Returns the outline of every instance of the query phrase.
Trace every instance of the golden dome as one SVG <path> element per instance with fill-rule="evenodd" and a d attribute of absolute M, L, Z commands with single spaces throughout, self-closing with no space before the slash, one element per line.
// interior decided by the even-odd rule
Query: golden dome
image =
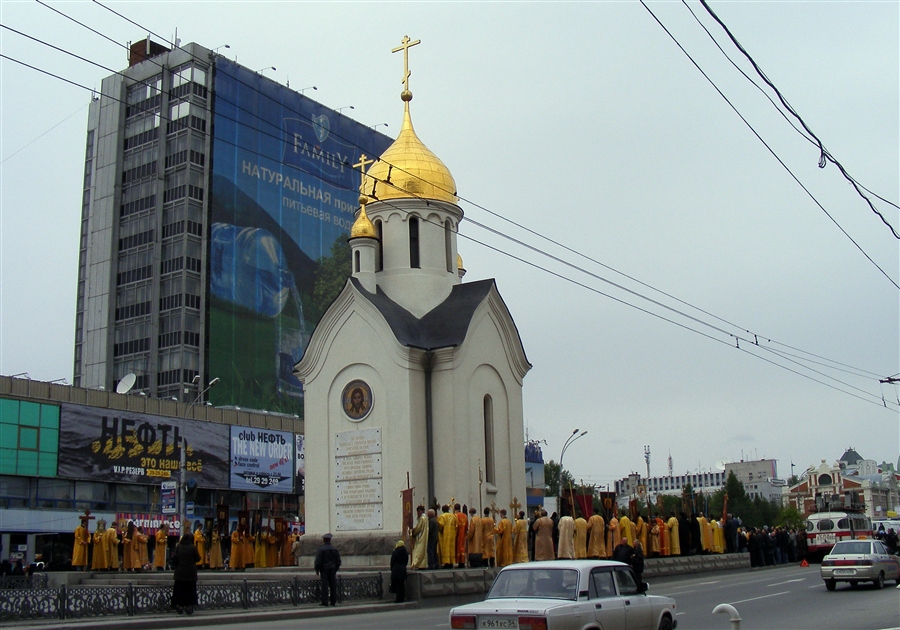
<path fill-rule="evenodd" d="M 463 263 L 463 259 L 461 257 L 458 253 L 457 258 L 457 269 L 464 269 Z"/>
<path fill-rule="evenodd" d="M 368 170 L 364 193 L 380 200 L 407 198 L 419 198 L 446 201 L 454 204 L 458 203 L 456 184 L 449 170 L 438 157 L 425 146 L 414 131 L 409 111 L 409 105 L 407 99 L 402 127 L 396 140 Z"/>
<path fill-rule="evenodd" d="M 377 238 L 377 235 L 374 226 L 368 217 L 365 208 L 365 202 L 361 206 L 359 214 L 351 228 L 350 237 L 351 239 L 358 238 Z"/>

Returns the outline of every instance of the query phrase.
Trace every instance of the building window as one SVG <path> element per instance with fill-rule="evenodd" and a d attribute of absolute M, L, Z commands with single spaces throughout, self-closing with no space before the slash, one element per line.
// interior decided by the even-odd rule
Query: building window
<path fill-rule="evenodd" d="M 410 268 L 420 268 L 419 233 L 419 220 L 415 217 L 411 217 L 409 220 L 409 246 Z"/>
<path fill-rule="evenodd" d="M 359 273 L 360 271 L 360 252 L 355 250 L 354 255 L 354 273 Z"/>
<path fill-rule="evenodd" d="M 444 224 L 445 250 L 446 268 L 447 272 L 453 272 L 452 259 L 452 241 L 451 237 L 452 229 L 450 220 L 446 220 Z"/>
<path fill-rule="evenodd" d="M 494 448 L 493 406 L 490 395 L 485 395 L 483 401 L 483 414 L 484 432 L 485 454 L 485 481 L 489 483 L 495 483 Z"/>
<path fill-rule="evenodd" d="M 383 243 L 382 220 L 376 220 L 374 225 L 378 241 L 378 246 L 376 264 L 376 271 L 383 271 Z"/>

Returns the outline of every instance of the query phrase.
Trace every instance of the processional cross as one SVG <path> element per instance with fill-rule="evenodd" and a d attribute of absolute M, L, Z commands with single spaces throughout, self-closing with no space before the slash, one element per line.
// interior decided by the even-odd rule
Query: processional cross
<path fill-rule="evenodd" d="M 402 82 L 404 86 L 404 92 L 409 94 L 409 78 L 411 74 L 408 63 L 408 51 L 410 47 L 420 44 L 422 40 L 411 41 L 408 35 L 405 35 L 401 41 L 401 45 L 391 50 L 393 54 L 402 50 L 404 54 L 404 76 Z M 411 99 L 411 93 L 409 95 Z"/>

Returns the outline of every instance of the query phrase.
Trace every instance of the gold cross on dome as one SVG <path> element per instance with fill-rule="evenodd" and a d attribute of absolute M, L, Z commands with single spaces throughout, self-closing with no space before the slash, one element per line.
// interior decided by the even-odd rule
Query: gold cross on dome
<path fill-rule="evenodd" d="M 409 78 L 411 74 L 408 64 L 408 49 L 413 46 L 420 44 L 422 40 L 411 41 L 408 35 L 405 35 L 401 41 L 401 45 L 391 50 L 393 54 L 402 50 L 404 53 L 404 76 L 402 83 L 404 86 L 404 91 L 409 91 Z"/>
<path fill-rule="evenodd" d="M 367 155 L 361 154 L 359 162 L 353 165 L 353 169 L 360 169 L 361 173 L 361 177 L 360 190 L 364 189 L 365 183 L 365 179 L 366 175 L 365 171 L 365 167 L 370 164 L 374 163 L 375 160 L 371 159 L 367 159 Z"/>

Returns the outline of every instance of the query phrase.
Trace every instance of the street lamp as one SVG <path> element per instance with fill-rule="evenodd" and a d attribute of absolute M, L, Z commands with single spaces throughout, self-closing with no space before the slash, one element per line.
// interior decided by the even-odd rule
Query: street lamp
<path fill-rule="evenodd" d="M 579 429 L 576 428 L 569 437 L 565 443 L 561 452 L 559 466 L 560 467 L 559 474 L 558 501 L 557 510 L 561 513 L 563 481 L 563 459 L 566 451 L 570 444 L 587 434 L 587 429 L 579 434 Z"/>
<path fill-rule="evenodd" d="M 178 535 L 183 535 L 186 531 L 186 451 L 187 443 L 184 433 L 187 416 L 191 410 L 211 388 L 217 384 L 220 380 L 217 376 L 209 382 L 205 389 L 199 392 L 189 405 L 182 416 L 180 441 L 180 464 L 179 487 L 179 517 L 181 524 L 181 529 Z M 197 374 L 192 381 L 192 386 L 198 387 L 201 375 Z"/>

